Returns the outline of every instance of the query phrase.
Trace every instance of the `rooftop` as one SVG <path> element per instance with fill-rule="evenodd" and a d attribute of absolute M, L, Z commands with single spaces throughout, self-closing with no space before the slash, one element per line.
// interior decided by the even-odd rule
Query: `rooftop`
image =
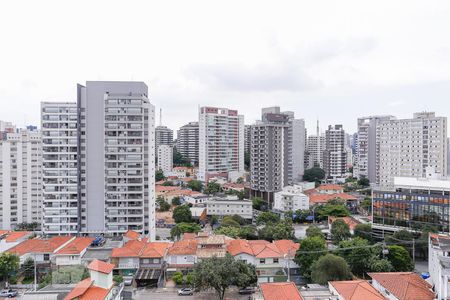
<path fill-rule="evenodd" d="M 411 272 L 393 272 L 389 273 L 367 273 L 371 278 L 376 281 L 392 294 L 399 300 L 415 300 L 419 299 L 424 300 L 430 300 L 435 299 L 435 294 L 431 290 L 432 286 L 427 282 L 421 278 L 418 274 Z"/>
<path fill-rule="evenodd" d="M 107 263 L 99 260 L 95 260 L 91 262 L 87 267 L 89 270 L 96 271 L 102 273 L 107 274 L 111 273 L 115 266 L 114 264 Z"/>
<path fill-rule="evenodd" d="M 450 179 L 421 178 L 409 177 L 394 177 L 394 186 L 397 188 L 405 188 L 426 189 L 435 190 L 450 191 Z"/>
<path fill-rule="evenodd" d="M 366 281 L 364 280 L 356 280 L 352 281 L 330 281 L 329 285 L 334 287 L 334 288 L 343 299 L 348 300 L 358 300 L 362 299 L 367 300 L 385 300 L 385 297 Z"/>
<path fill-rule="evenodd" d="M 8 250 L 8 252 L 16 254 L 20 256 L 29 253 L 53 253 L 57 249 L 65 244 L 74 238 L 70 236 L 58 236 L 50 239 L 36 239 L 38 238 L 23 241 L 23 242 Z"/>
<path fill-rule="evenodd" d="M 278 283 L 260 283 L 260 287 L 264 300 L 303 300 L 303 299 L 295 284 L 292 282 L 282 282 Z"/>
<path fill-rule="evenodd" d="M 168 255 L 195 255 L 197 250 L 197 241 L 195 240 L 189 239 L 187 240 L 183 240 L 175 242 L 168 248 Z"/>
<path fill-rule="evenodd" d="M 78 237 L 73 240 L 61 249 L 56 252 L 56 254 L 64 255 L 75 254 L 80 254 L 91 244 L 94 239 L 95 238 L 85 237 Z"/>
<path fill-rule="evenodd" d="M 318 187 L 317 188 L 318 191 L 323 190 L 333 190 L 337 191 L 339 190 L 343 190 L 343 186 L 332 184 L 323 184 L 325 185 L 321 185 Z"/>
<path fill-rule="evenodd" d="M 309 202 L 313 204 L 320 203 L 326 203 L 332 200 L 338 199 L 349 200 L 357 200 L 357 197 L 354 196 L 346 193 L 336 193 L 334 194 L 309 194 Z"/>

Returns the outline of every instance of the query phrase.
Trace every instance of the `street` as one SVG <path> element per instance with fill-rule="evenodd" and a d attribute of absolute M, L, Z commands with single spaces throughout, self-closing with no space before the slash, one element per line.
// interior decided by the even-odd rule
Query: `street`
<path fill-rule="evenodd" d="M 135 293 L 134 299 L 139 300 L 157 299 L 166 300 L 174 300 L 191 299 L 212 300 L 216 300 L 217 296 L 214 291 L 203 292 L 197 292 L 192 296 L 178 296 L 177 290 L 173 289 L 166 289 L 150 289 L 140 290 Z M 236 289 L 229 289 L 225 295 L 225 299 L 232 300 L 238 299 L 239 300 L 248 300 L 250 295 L 239 295 Z"/>

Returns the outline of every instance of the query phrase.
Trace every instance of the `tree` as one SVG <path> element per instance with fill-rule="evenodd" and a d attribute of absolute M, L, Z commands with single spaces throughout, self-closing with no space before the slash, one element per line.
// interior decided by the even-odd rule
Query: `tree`
<path fill-rule="evenodd" d="M 364 187 L 368 187 L 370 184 L 369 179 L 363 176 L 357 181 L 358 186 Z"/>
<path fill-rule="evenodd" d="M 412 241 L 414 238 L 413 234 L 410 232 L 406 230 L 402 229 L 402 230 L 395 232 L 392 236 L 387 237 L 387 242 L 389 242 L 391 244 L 396 244 L 401 243 L 404 241 Z"/>
<path fill-rule="evenodd" d="M 172 181 L 166 181 L 161 185 L 164 186 L 173 186 L 174 185 Z"/>
<path fill-rule="evenodd" d="M 314 182 L 318 182 L 324 179 L 325 177 L 325 171 L 322 169 L 318 167 L 313 167 L 313 168 L 305 170 L 304 172 L 303 179 L 305 181 Z"/>
<path fill-rule="evenodd" d="M 427 260 L 428 254 L 428 244 L 429 234 L 432 233 L 436 233 L 438 232 L 437 228 L 433 226 L 425 225 L 423 228 L 420 236 L 416 243 L 416 247 L 417 251 L 421 254 L 421 257 L 425 260 Z"/>
<path fill-rule="evenodd" d="M 158 211 L 163 212 L 168 211 L 170 208 L 171 207 L 169 203 L 166 202 L 163 196 L 159 195 L 156 200 L 157 208 L 158 206 Z"/>
<path fill-rule="evenodd" d="M 208 182 L 208 183 L 204 190 L 204 193 L 209 195 L 218 193 L 222 191 L 221 185 L 213 181 L 210 182 Z"/>
<path fill-rule="evenodd" d="M 240 227 L 240 224 L 230 216 L 225 216 L 222 220 L 220 224 L 222 225 L 220 226 L 225 226 Z"/>
<path fill-rule="evenodd" d="M 179 166 L 192 167 L 192 165 L 188 158 L 184 157 L 175 147 L 173 150 L 173 165 L 175 166 Z"/>
<path fill-rule="evenodd" d="M 306 236 L 308 237 L 312 237 L 317 236 L 323 238 L 324 238 L 324 234 L 323 234 L 321 229 L 318 226 L 312 225 L 306 229 Z"/>
<path fill-rule="evenodd" d="M 345 205 L 345 204 L 340 203 L 337 201 L 331 201 L 327 203 L 328 204 L 318 206 L 315 211 L 315 215 L 317 220 L 324 220 L 328 218 L 328 216 L 341 217 L 349 216 L 350 214 L 349 210 L 348 209 Z"/>
<path fill-rule="evenodd" d="M 279 222 L 280 218 L 277 214 L 270 212 L 263 212 L 258 216 L 256 221 L 257 225 L 261 225 L 269 223 L 274 223 Z"/>
<path fill-rule="evenodd" d="M 189 181 L 187 185 L 191 190 L 201 192 L 203 188 L 203 185 L 201 181 L 196 180 L 192 180 L 190 181 Z"/>
<path fill-rule="evenodd" d="M 172 199 L 171 201 L 172 205 L 177 206 L 181 204 L 181 201 L 179 196 L 177 196 L 173 198 Z"/>
<path fill-rule="evenodd" d="M 250 225 L 250 226 L 237 227 L 231 226 L 222 226 L 215 230 L 216 235 L 217 234 L 222 234 L 235 239 L 240 238 L 242 239 L 253 240 L 257 239 L 258 237 L 256 234 L 256 229 L 255 227 Z"/>
<path fill-rule="evenodd" d="M 172 239 L 178 239 L 185 233 L 197 233 L 201 231 L 201 227 L 198 224 L 194 223 L 186 223 L 182 222 L 177 224 L 173 227 L 171 228 L 170 233 Z"/>
<path fill-rule="evenodd" d="M 181 285 L 183 282 L 183 276 L 182 272 L 178 271 L 174 273 L 171 278 L 177 285 Z"/>
<path fill-rule="evenodd" d="M 263 211 L 267 210 L 266 209 L 266 204 L 262 198 L 258 197 L 253 197 L 252 199 L 252 203 L 253 209 Z"/>
<path fill-rule="evenodd" d="M 157 170 L 155 173 L 155 181 L 157 182 L 165 179 L 165 178 L 164 174 L 162 170 Z"/>
<path fill-rule="evenodd" d="M 326 249 L 325 240 L 320 237 L 317 236 L 313 237 L 308 237 L 302 240 L 300 249 L 298 250 L 294 259 L 298 266 L 299 266 L 301 275 L 307 279 L 311 279 L 311 270 L 312 264 L 322 256 L 326 254 Z"/>
<path fill-rule="evenodd" d="M 295 213 L 295 221 L 298 222 L 304 222 L 308 221 L 308 217 L 312 216 L 313 214 L 311 210 L 307 209 L 305 210 L 296 210 Z"/>
<path fill-rule="evenodd" d="M 393 267 L 389 260 L 385 259 L 372 259 L 369 261 L 370 271 L 373 272 L 391 272 L 393 271 Z"/>
<path fill-rule="evenodd" d="M 204 290 L 211 288 L 215 290 L 219 300 L 223 300 L 226 290 L 231 286 L 243 287 L 255 285 L 257 281 L 257 279 L 255 267 L 240 260 L 235 260 L 229 253 L 224 257 L 218 257 L 214 256 L 211 258 L 205 259 L 195 265 L 195 269 L 193 274 L 195 287 Z"/>
<path fill-rule="evenodd" d="M 270 222 L 266 224 L 263 228 L 258 231 L 258 237 L 261 239 L 267 240 L 269 241 L 287 239 L 294 239 L 295 237 L 294 233 L 294 229 L 292 225 L 292 220 L 286 219 L 276 223 Z"/>
<path fill-rule="evenodd" d="M 331 281 L 339 281 L 351 279 L 352 275 L 349 267 L 345 260 L 341 257 L 331 254 L 326 254 L 318 259 L 311 267 L 311 278 L 313 282 L 318 283 L 324 285 Z"/>
<path fill-rule="evenodd" d="M 218 224 L 218 216 L 214 215 L 213 214 L 210 218 L 210 225 L 213 226 L 216 224 Z"/>
<path fill-rule="evenodd" d="M 16 274 L 19 268 L 19 264 L 20 260 L 18 256 L 14 254 L 6 252 L 5 252 L 1 254 L 0 255 L 0 277 L 2 280 L 6 280 L 10 277 Z"/>
<path fill-rule="evenodd" d="M 25 261 L 22 266 L 23 271 L 22 274 L 24 277 L 24 279 L 29 279 L 34 277 L 34 262 L 33 258 L 29 257 L 25 260 Z"/>
<path fill-rule="evenodd" d="M 338 244 L 340 249 L 349 249 L 347 250 L 342 250 L 337 253 L 344 258 L 348 264 L 353 274 L 362 277 L 366 272 L 370 271 L 370 265 L 373 261 L 379 257 L 378 250 L 373 251 L 373 249 L 369 247 L 369 244 L 367 240 L 357 237 L 356 238 L 349 240 L 342 241 Z"/>
<path fill-rule="evenodd" d="M 331 234 L 333 243 L 338 244 L 338 243 L 351 237 L 351 235 L 349 227 L 342 219 L 336 219 L 332 224 L 330 232 Z"/>
<path fill-rule="evenodd" d="M 395 272 L 403 272 L 410 271 L 414 270 L 414 265 L 408 251 L 403 247 L 401 246 L 396 245 L 392 245 L 387 247 L 389 252 L 387 256 L 387 258 L 390 262 L 392 265 Z"/>
<path fill-rule="evenodd" d="M 239 223 L 239 225 L 244 225 L 246 224 L 246 220 L 242 217 L 240 215 L 234 214 L 235 215 L 231 216 L 232 219 Z"/>
<path fill-rule="evenodd" d="M 236 183 L 238 184 L 242 184 L 244 181 L 245 180 L 241 177 L 239 177 L 238 179 L 237 177 Z"/>
<path fill-rule="evenodd" d="M 372 201 L 371 197 L 367 197 L 361 202 L 360 207 L 362 208 L 366 211 L 370 213 L 372 209 Z"/>
<path fill-rule="evenodd" d="M 189 206 L 185 205 L 181 205 L 174 208 L 176 209 L 173 210 L 173 214 L 172 216 L 176 223 L 180 223 L 184 222 L 189 223 L 192 221 L 192 215 Z"/>
<path fill-rule="evenodd" d="M 366 240 L 370 243 L 374 242 L 373 241 L 372 232 L 372 228 L 371 224 L 367 223 L 369 224 L 357 224 L 355 227 L 354 231 L 354 235 L 355 237 L 359 237 Z"/>

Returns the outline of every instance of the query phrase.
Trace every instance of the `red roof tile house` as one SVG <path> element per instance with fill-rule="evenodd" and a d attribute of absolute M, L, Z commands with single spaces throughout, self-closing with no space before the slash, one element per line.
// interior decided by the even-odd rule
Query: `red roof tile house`
<path fill-rule="evenodd" d="M 276 283 L 260 283 L 259 287 L 261 295 L 256 295 L 256 299 L 271 300 L 304 300 L 295 284 L 292 282 L 278 282 Z"/>
<path fill-rule="evenodd" d="M 76 265 L 81 265 L 81 259 L 87 249 L 91 244 L 94 238 L 88 237 L 77 237 L 71 241 L 62 248 L 57 251 L 54 255 L 55 259 L 55 263 L 57 266 Z"/>
<path fill-rule="evenodd" d="M 168 248 L 167 257 L 167 262 L 168 266 L 167 273 L 184 270 L 188 270 L 192 269 L 197 261 L 197 249 L 198 243 L 196 239 L 188 239 L 175 242 Z"/>
<path fill-rule="evenodd" d="M 389 273 L 367 273 L 372 279 L 372 283 L 373 287 L 386 297 L 389 299 L 402 300 L 431 300 L 436 299 L 435 293 L 432 290 L 432 286 L 417 274 L 412 272 L 393 272 Z"/>
<path fill-rule="evenodd" d="M 352 234 L 354 234 L 354 231 L 357 225 L 361 223 L 360 222 L 352 217 L 351 216 L 347 217 L 333 217 L 329 216 L 328 219 L 328 225 L 330 230 L 331 230 L 332 224 L 335 221 L 339 219 L 339 220 L 343 220 L 349 227 L 351 235 Z"/>
<path fill-rule="evenodd" d="M 114 265 L 97 260 L 93 260 L 88 266 L 90 277 L 78 283 L 74 289 L 63 299 L 66 300 L 116 300 L 120 299 L 120 293 L 124 286 L 115 286 L 113 280 L 113 271 Z"/>
<path fill-rule="evenodd" d="M 27 240 L 6 251 L 12 253 L 13 253 L 19 256 L 21 265 L 26 259 L 30 257 L 34 259 L 38 263 L 50 263 L 51 258 L 53 258 L 54 254 L 75 239 L 75 237 L 69 236 L 58 236 L 48 239 L 40 239 L 36 238 Z"/>
<path fill-rule="evenodd" d="M 365 280 L 356 280 L 352 281 L 329 281 L 329 289 L 332 295 L 338 295 L 340 300 L 387 300 L 384 296 Z"/>
<path fill-rule="evenodd" d="M 0 253 L 2 253 L 11 248 L 28 239 L 34 233 L 27 231 L 16 231 L 0 230 Z"/>
<path fill-rule="evenodd" d="M 259 282 L 265 282 L 282 281 L 287 280 L 288 264 L 289 264 L 291 275 L 295 276 L 298 272 L 298 267 L 293 260 L 295 254 L 300 245 L 289 240 L 284 240 L 274 241 L 273 243 L 263 240 L 247 240 L 237 239 L 228 242 L 227 251 L 235 258 L 246 262 L 255 265 Z"/>
<path fill-rule="evenodd" d="M 344 187 L 340 185 L 330 184 L 323 184 L 316 188 L 317 192 L 321 194 L 336 194 L 343 193 L 344 191 Z"/>

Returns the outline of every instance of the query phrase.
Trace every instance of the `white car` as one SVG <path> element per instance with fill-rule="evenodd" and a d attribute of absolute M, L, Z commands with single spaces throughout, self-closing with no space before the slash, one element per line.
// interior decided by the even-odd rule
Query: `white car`
<path fill-rule="evenodd" d="M 5 297 L 12 298 L 17 296 L 18 294 L 18 292 L 11 289 L 6 289 L 1 291 L 0 292 L 0 297 Z"/>
<path fill-rule="evenodd" d="M 179 297 L 180 296 L 187 295 L 193 295 L 194 291 L 192 288 L 182 288 L 184 289 L 180 289 L 178 292 Z"/>

